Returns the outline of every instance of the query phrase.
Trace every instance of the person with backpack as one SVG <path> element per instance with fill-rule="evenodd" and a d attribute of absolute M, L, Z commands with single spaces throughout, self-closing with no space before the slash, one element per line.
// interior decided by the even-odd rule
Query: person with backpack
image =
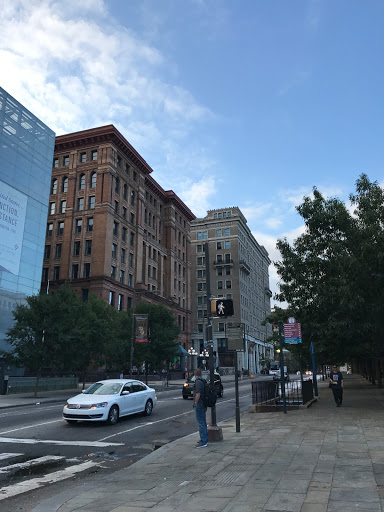
<path fill-rule="evenodd" d="M 203 396 L 205 392 L 206 381 L 201 377 L 201 369 L 197 368 L 194 372 L 195 378 L 194 398 L 194 402 L 193 406 L 196 411 L 196 419 L 198 424 L 200 437 L 200 441 L 196 444 L 196 448 L 200 448 L 208 446 L 208 432 L 206 420 L 206 416 L 207 408 L 203 402 Z"/>

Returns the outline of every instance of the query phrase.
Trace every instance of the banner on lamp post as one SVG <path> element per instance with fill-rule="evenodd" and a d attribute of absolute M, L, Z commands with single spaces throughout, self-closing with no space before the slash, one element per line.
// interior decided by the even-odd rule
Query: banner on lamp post
<path fill-rule="evenodd" d="M 135 323 L 136 327 L 135 334 L 135 343 L 147 343 L 148 341 L 148 315 L 144 314 L 140 315 L 135 315 Z"/>

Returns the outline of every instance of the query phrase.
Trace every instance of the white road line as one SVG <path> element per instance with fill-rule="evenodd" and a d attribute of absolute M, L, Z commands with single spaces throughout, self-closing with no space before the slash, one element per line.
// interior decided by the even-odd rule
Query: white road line
<path fill-rule="evenodd" d="M 44 456 L 34 459 L 32 459 L 26 462 L 10 465 L 4 468 L 0 468 L 0 474 L 2 473 L 6 473 L 10 471 L 23 469 L 49 462 L 52 462 L 60 460 L 64 460 L 66 458 L 63 456 Z"/>
<path fill-rule="evenodd" d="M 103 438 L 99 441 L 104 441 L 111 438 L 145 427 L 157 424 L 158 423 L 166 421 L 186 415 L 190 414 L 194 411 L 193 410 L 189 411 L 173 416 L 169 417 L 159 420 L 153 422 L 149 422 L 143 423 L 132 428 L 124 431 L 119 432 Z M 231 399 L 225 400 L 219 400 L 221 401 L 216 403 L 216 406 L 221 404 L 223 403 L 230 402 L 235 400 L 235 398 Z M 250 396 L 249 393 L 248 395 L 244 395 L 239 397 L 240 398 L 245 398 Z"/>
<path fill-rule="evenodd" d="M 0 418 L 8 416 L 13 416 L 31 415 L 31 411 L 25 412 L 18 412 L 18 409 L 21 409 L 21 407 L 16 407 L 18 408 L 12 408 L 12 411 L 8 412 L 1 412 L 0 414 Z M 44 406 L 44 411 L 45 411 L 49 409 L 56 409 L 58 408 L 62 409 L 63 407 L 63 403 L 57 403 L 56 405 L 52 406 Z M 32 407 L 36 408 L 42 406 L 31 405 L 27 407 Z"/>
<path fill-rule="evenodd" d="M 100 466 L 100 464 L 89 461 L 75 466 L 72 466 L 63 470 L 51 473 L 41 478 L 36 478 L 6 487 L 0 488 L 0 500 L 3 500 L 13 496 L 33 490 L 43 486 L 45 484 L 49 483 L 49 484 L 64 480 L 72 477 L 75 474 L 87 470 L 96 466 Z"/>
<path fill-rule="evenodd" d="M 45 444 L 49 444 L 65 446 L 87 446 L 98 447 L 119 446 L 123 446 L 125 443 L 106 443 L 98 441 L 70 441 L 48 440 L 33 439 L 13 438 L 8 438 L 0 437 L 0 443 L 9 443 L 32 444 L 38 444 L 40 443 Z"/>
<path fill-rule="evenodd" d="M 0 455 L 0 461 L 3 460 L 13 457 L 24 455 L 23 453 L 3 453 L 1 454 Z"/>
<path fill-rule="evenodd" d="M 25 429 L 38 427 L 41 426 L 58 422 L 63 422 L 63 421 L 62 417 L 61 419 L 45 422 L 43 423 L 30 425 L 7 431 L 3 432 L 0 432 L 0 436 L 6 434 L 7 434 L 21 430 Z"/>

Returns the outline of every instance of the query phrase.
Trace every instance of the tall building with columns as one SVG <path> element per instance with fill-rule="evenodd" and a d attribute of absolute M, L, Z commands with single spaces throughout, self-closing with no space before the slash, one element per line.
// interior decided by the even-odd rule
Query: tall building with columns
<path fill-rule="evenodd" d="M 192 292 L 192 340 L 195 350 L 201 353 L 207 337 L 206 330 L 209 318 L 207 288 L 207 270 L 209 274 L 209 288 L 212 297 L 233 299 L 234 315 L 226 318 L 213 318 L 214 348 L 217 366 L 233 368 L 235 364 L 235 353 L 228 348 L 227 331 L 231 326 L 239 326 L 243 327 L 244 343 L 244 350 L 238 358 L 238 368 L 248 369 L 253 372 L 259 372 L 264 365 L 265 358 L 269 358 L 273 353 L 273 346 L 266 340 L 273 334 L 270 324 L 262 325 L 263 320 L 270 314 L 270 299 L 272 295 L 269 286 L 269 276 L 268 269 L 271 262 L 265 248 L 257 242 L 247 224 L 247 221 L 238 206 L 208 211 L 207 217 L 194 219 L 191 224 L 191 255 L 192 281 L 194 288 Z M 206 268 L 206 250 L 209 250 L 209 269 Z"/>
<path fill-rule="evenodd" d="M 144 296 L 146 300 L 163 303 L 172 310 L 181 328 L 180 344 L 187 348 L 190 340 L 190 296 L 190 223 L 196 217 L 173 191 L 166 191 L 150 176 L 153 170 L 117 129 L 113 125 L 109 125 L 56 137 L 49 202 L 42 280 L 42 288 L 58 286 L 67 280 L 84 300 L 92 292 L 120 310 L 129 310 L 135 297 L 137 301 Z"/>

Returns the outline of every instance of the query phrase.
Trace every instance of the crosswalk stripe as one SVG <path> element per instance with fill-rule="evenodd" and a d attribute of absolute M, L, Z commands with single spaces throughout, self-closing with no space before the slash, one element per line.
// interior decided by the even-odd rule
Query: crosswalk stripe
<path fill-rule="evenodd" d="M 37 458 L 29 460 L 30 461 L 14 464 L 13 464 L 3 468 L 0 468 L 0 474 L 8 472 L 15 470 L 18 470 L 38 465 L 49 462 L 52 462 L 65 459 L 65 457 L 63 456 L 44 456 Z"/>
<path fill-rule="evenodd" d="M 13 457 L 15 457 L 23 455 L 22 453 L 1 453 L 0 456 L 0 461 L 3 460 Z"/>
<path fill-rule="evenodd" d="M 48 444 L 68 446 L 87 446 L 98 447 L 119 446 L 123 446 L 125 443 L 111 443 L 96 441 L 70 441 L 48 440 L 33 439 L 15 438 L 10 438 L 0 437 L 0 443 L 9 443 L 32 444 L 40 444 L 38 443 Z"/>
<path fill-rule="evenodd" d="M 100 463 L 96 463 L 89 461 L 75 466 L 68 467 L 62 470 L 51 473 L 43 477 L 31 479 L 11 486 L 0 488 L 0 501 L 38 488 L 48 483 L 50 484 L 58 482 L 72 477 L 75 474 L 87 470 L 96 466 L 100 466 Z"/>

